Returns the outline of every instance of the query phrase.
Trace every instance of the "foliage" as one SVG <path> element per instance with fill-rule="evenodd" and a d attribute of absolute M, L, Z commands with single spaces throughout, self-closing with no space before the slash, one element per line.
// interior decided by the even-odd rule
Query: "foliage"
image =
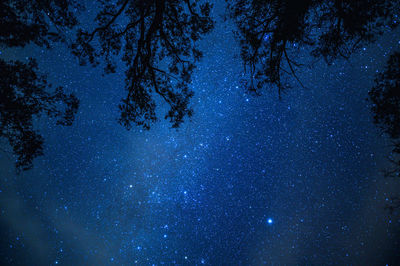
<path fill-rule="evenodd" d="M 25 170 L 32 167 L 32 162 L 34 158 L 42 154 L 43 146 L 43 138 L 33 128 L 33 118 L 44 113 L 51 117 L 58 118 L 57 124 L 66 126 L 71 125 L 78 107 L 78 99 L 73 95 L 67 95 L 63 92 L 61 87 L 57 88 L 53 94 L 48 93 L 46 90 L 49 86 L 44 76 L 38 76 L 37 71 L 37 65 L 35 61 L 31 59 L 27 64 L 20 61 L 8 61 L 0 60 L 0 97 L 2 100 L 0 104 L 0 136 L 8 139 L 9 142 L 18 158 L 16 166 Z M 60 109 L 60 103 L 65 104 L 65 110 Z"/>
<path fill-rule="evenodd" d="M 374 120 L 383 130 L 386 133 L 391 137 L 396 139 L 400 138 L 400 52 L 396 52 L 391 55 L 383 72 L 378 74 L 375 80 L 375 84 L 369 93 L 370 99 L 374 105 L 373 104 L 372 110 L 374 114 Z"/>
<path fill-rule="evenodd" d="M 66 95 L 60 86 L 52 93 L 46 91 L 51 87 L 48 83 L 45 75 L 40 74 L 36 61 L 32 58 L 27 62 L 0 59 L 0 137 L 7 139 L 17 157 L 16 168 L 24 170 L 31 168 L 33 159 L 43 154 L 43 138 L 34 128 L 34 118 L 43 114 L 58 118 L 57 124 L 64 125 L 71 125 L 78 108 L 78 99 L 73 95 Z M 75 1 L 64 0 L 30 1 L 24 0 L 17 1 L 0 1 L 0 46 L 4 48 L 23 47 L 31 43 L 48 48 L 53 41 L 65 41 L 65 31 L 72 28 L 78 23 L 74 13 L 79 6 Z"/>
<path fill-rule="evenodd" d="M 393 16 L 398 8 L 398 1 L 390 0 L 337 0 L 333 1 L 323 0 L 306 0 L 302 1 L 290 0 L 254 0 L 250 1 L 244 0 L 237 0 L 229 4 L 230 15 L 238 26 L 237 34 L 241 45 L 241 56 L 245 65 L 250 71 L 250 79 L 249 90 L 258 91 L 268 84 L 276 85 L 280 93 L 287 85 L 282 82 L 282 77 L 286 75 L 293 76 L 301 83 L 294 70 L 302 65 L 291 58 L 291 54 L 301 49 L 309 49 L 312 56 L 317 59 L 324 58 L 329 64 L 338 58 L 348 58 L 357 48 L 368 43 L 372 42 L 388 28 L 393 28 L 397 25 L 393 21 Z"/>
<path fill-rule="evenodd" d="M 160 96 L 170 106 L 165 118 L 171 121 L 173 127 L 178 127 L 183 121 L 186 116 L 190 117 L 193 111 L 189 106 L 193 93 L 188 87 L 195 64 L 202 56 L 195 43 L 213 28 L 213 22 L 210 16 L 210 3 L 199 4 L 195 1 L 163 0 L 151 0 L 147 1 L 135 0 L 120 0 L 115 2 L 101 1 L 101 9 L 96 18 L 97 26 L 93 31 L 79 30 L 76 43 L 72 47 L 75 55 L 80 59 L 81 64 L 88 62 L 96 66 L 101 58 L 105 58 L 105 69 L 106 73 L 116 72 L 116 63 L 121 57 L 127 68 L 125 76 L 127 95 L 120 104 L 121 116 L 119 122 L 129 129 L 133 123 L 149 129 L 152 122 L 156 121 L 156 102 L 154 98 L 154 93 Z"/>
<path fill-rule="evenodd" d="M 400 172 L 400 159 L 398 159 L 400 152 L 400 52 L 397 51 L 392 54 L 388 60 L 384 71 L 376 76 L 374 86 L 369 93 L 369 99 L 373 104 L 372 109 L 374 116 L 374 121 L 382 130 L 385 133 L 393 139 L 393 149 L 392 153 L 394 157 L 390 160 L 393 164 L 394 168 L 386 172 L 386 176 L 399 176 Z"/>
<path fill-rule="evenodd" d="M 20 0 L 16 1 L 0 1 L 0 45 L 4 47 L 23 47 L 29 43 L 33 43 L 40 46 L 50 47 L 51 42 L 56 41 L 61 41 L 65 40 L 65 31 L 74 27 L 78 22 L 74 13 L 83 8 L 75 0 L 47 0 L 43 1 L 37 0 Z"/>

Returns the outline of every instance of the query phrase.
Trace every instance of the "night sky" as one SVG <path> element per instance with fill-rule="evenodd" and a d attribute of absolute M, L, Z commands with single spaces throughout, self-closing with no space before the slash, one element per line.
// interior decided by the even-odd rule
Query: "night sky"
<path fill-rule="evenodd" d="M 192 102 L 194 117 L 174 130 L 169 122 L 162 119 L 166 104 L 159 101 L 160 120 L 148 131 L 135 127 L 128 131 L 117 123 L 119 115 L 118 105 L 124 94 L 124 67 L 122 63 L 117 74 L 103 75 L 102 68 L 82 67 L 63 44 L 58 44 L 50 51 L 35 46 L 3 51 L 1 57 L 12 59 L 38 58 L 40 68 L 54 85 L 61 85 L 78 96 L 81 105 L 73 125 L 69 127 L 56 126 L 55 121 L 45 116 L 35 121 L 45 140 L 44 155 L 34 160 L 34 169 L 17 174 L 11 154 L 0 152 L 0 248 L 1 264 L 120 265 L 159 265 L 166 264 L 195 265 L 326 264 L 395 265 L 400 262 L 400 216 L 385 209 L 385 203 L 400 192 L 400 181 L 382 177 L 382 171 L 390 165 L 387 158 L 391 150 L 390 142 L 373 124 L 370 103 L 366 100 L 376 72 L 382 70 L 391 51 L 400 48 L 400 31 L 386 34 L 375 43 L 365 47 L 346 61 L 339 60 L 329 67 L 325 62 L 317 62 L 311 68 L 305 67 L 297 72 L 306 89 L 291 79 L 292 88 L 285 91 L 280 101 L 276 87 L 265 88 L 260 97 L 247 93 L 241 80 L 246 77 L 239 54 L 239 46 L 232 33 L 233 22 L 223 20 L 224 4 L 218 0 L 211 15 L 217 20 L 215 30 L 200 43 L 204 56 L 193 76 L 192 88 L 195 93 Z M 308 50 L 298 50 L 297 59 L 310 62 Z M 87 10 L 87 18 L 96 14 Z M 8 147 L 3 139 L 1 147 Z"/>

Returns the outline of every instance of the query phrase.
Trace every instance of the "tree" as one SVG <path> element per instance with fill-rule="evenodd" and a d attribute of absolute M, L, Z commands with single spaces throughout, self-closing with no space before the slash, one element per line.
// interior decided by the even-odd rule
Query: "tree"
<path fill-rule="evenodd" d="M 231 17 L 238 27 L 237 35 L 241 45 L 241 56 L 245 66 L 250 70 L 249 90 L 257 92 L 268 84 L 275 85 L 278 89 L 279 93 L 289 85 L 282 83 L 282 77 L 289 75 L 295 78 L 302 85 L 296 74 L 296 69 L 303 64 L 291 58 L 291 52 L 300 49 L 309 49 L 311 56 L 317 59 L 323 58 L 328 64 L 339 58 L 347 58 L 357 49 L 363 45 L 372 42 L 388 28 L 393 29 L 397 24 L 392 18 L 399 6 L 398 1 L 392 0 L 308 0 L 301 1 L 291 0 L 269 0 L 265 1 L 257 0 L 237 0 L 232 3 L 228 3 Z"/>
<path fill-rule="evenodd" d="M 370 99 L 373 104 L 372 110 L 374 114 L 374 122 L 386 133 L 393 139 L 400 139 L 400 52 L 394 52 L 388 59 L 385 69 L 382 73 L 377 74 L 374 87 L 370 90 L 369 95 Z"/>
<path fill-rule="evenodd" d="M 32 163 L 35 158 L 43 153 L 43 138 L 34 128 L 34 118 L 43 114 L 57 118 L 57 124 L 64 125 L 71 125 L 78 108 L 78 100 L 73 94 L 66 95 L 60 86 L 52 93 L 47 91 L 52 87 L 47 81 L 45 75 L 40 74 L 36 61 L 31 58 L 26 63 L 19 60 L 12 60 L 0 59 L 0 137 L 5 138 L 12 148 L 14 153 L 17 157 L 16 164 L 17 169 L 27 170 L 32 167 Z M 52 0 L 42 1 L 21 0 L 17 1 L 0 1 L 0 47 L 7 48 L 23 47 L 32 43 L 43 47 L 50 48 L 52 42 L 59 41 L 65 41 L 65 31 L 74 27 L 78 23 L 74 13 L 80 6 L 72 0 Z"/>
<path fill-rule="evenodd" d="M 57 88 L 53 94 L 46 91 L 50 86 L 47 82 L 45 77 L 38 75 L 37 63 L 31 59 L 27 64 L 20 61 L 5 61 L 0 59 L 0 97 L 2 100 L 0 104 L 0 136 L 7 139 L 17 157 L 16 166 L 24 170 L 31 168 L 33 159 L 42 154 L 43 148 L 43 137 L 35 131 L 33 127 L 33 122 L 34 116 L 38 116 L 44 113 L 51 117 L 58 117 L 57 124 L 66 126 L 71 125 L 75 114 L 78 108 L 78 99 L 73 95 L 67 95 L 63 92 L 61 87 Z M 65 107 L 60 106 L 61 102 Z"/>
<path fill-rule="evenodd" d="M 380 129 L 392 139 L 393 145 L 391 162 L 393 167 L 385 172 L 385 176 L 390 177 L 400 177 L 400 52 L 396 50 L 389 58 L 383 72 L 376 75 L 374 87 L 369 91 L 369 99 L 372 103 L 372 110 L 374 117 L 374 121 Z M 400 198 L 393 199 L 393 204 L 388 207 L 393 209 L 394 205 L 396 208 L 400 207 Z"/>
<path fill-rule="evenodd" d="M 65 41 L 65 31 L 76 26 L 78 22 L 75 13 L 83 7 L 74 0 L 47 0 L 43 1 L 37 0 L 20 0 L 16 1 L 11 0 L 0 2 L 0 44 L 4 47 L 23 47 L 29 43 L 33 43 L 40 46 L 50 47 L 51 42 L 58 41 Z"/>
<path fill-rule="evenodd" d="M 201 58 L 202 54 L 196 45 L 197 41 L 214 27 L 210 14 L 211 5 L 207 2 L 199 5 L 198 1 L 160 0 L 143 1 L 139 0 L 119 0 L 112 3 L 105 1 L 99 1 L 101 5 L 100 11 L 96 17 L 97 26 L 93 31 L 79 30 L 77 40 L 72 47 L 74 53 L 80 60 L 81 64 L 89 63 L 95 66 L 99 63 L 99 58 L 105 58 L 105 73 L 112 73 L 116 71 L 116 63 L 121 57 L 127 68 L 125 78 L 127 94 L 120 105 L 121 114 L 119 122 L 129 129 L 133 123 L 149 129 L 152 122 L 157 121 L 155 94 L 160 96 L 170 107 L 164 119 L 169 119 L 173 127 L 177 127 L 183 122 L 184 118 L 192 116 L 192 110 L 189 105 L 193 93 L 188 86 L 191 80 L 191 75 L 195 67 L 195 63 Z"/>

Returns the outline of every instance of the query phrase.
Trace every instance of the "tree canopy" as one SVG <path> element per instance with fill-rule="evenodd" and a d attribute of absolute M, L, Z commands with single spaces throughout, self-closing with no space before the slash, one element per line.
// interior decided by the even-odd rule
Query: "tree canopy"
<path fill-rule="evenodd" d="M 255 0 L 250 1 L 244 0 L 237 0 L 232 2 L 228 1 L 230 16 L 234 21 L 238 28 L 237 36 L 240 41 L 242 59 L 250 74 L 249 90 L 258 92 L 267 85 L 275 85 L 278 89 L 279 93 L 289 85 L 281 79 L 286 76 L 292 76 L 302 85 L 296 74 L 296 68 L 300 67 L 304 62 L 298 62 L 292 58 L 292 53 L 300 49 L 308 49 L 313 57 L 317 59 L 322 58 L 330 64 L 337 58 L 347 58 L 357 49 L 363 45 L 375 41 L 377 37 L 388 29 L 392 29 L 398 25 L 394 22 L 393 17 L 399 7 L 398 1 L 390 0 L 337 0 L 333 1 L 323 0 L 307 0 L 303 1 L 289 0 L 269 0 L 265 1 Z"/>
<path fill-rule="evenodd" d="M 76 16 L 77 11 L 83 9 L 77 0 L 48 0 L 44 1 L 36 0 L 20 0 L 16 1 L 0 1 L 0 45 L 4 47 L 23 47 L 28 44 L 32 43 L 49 48 L 52 42 L 65 40 L 66 31 L 71 29 L 79 23 Z"/>
<path fill-rule="evenodd" d="M 372 110 L 374 117 L 374 121 L 382 130 L 385 133 L 393 140 L 393 158 L 391 158 L 394 168 L 390 170 L 386 171 L 386 176 L 394 176 L 398 177 L 400 174 L 400 161 L 399 157 L 400 153 L 400 52 L 396 50 L 389 58 L 383 72 L 376 75 L 374 87 L 369 91 L 369 100 L 373 103 Z"/>
<path fill-rule="evenodd" d="M 43 153 L 43 138 L 34 127 L 34 118 L 43 114 L 57 118 L 57 124 L 64 125 L 71 125 L 78 108 L 78 99 L 73 95 L 64 93 L 62 87 L 57 87 L 54 92 L 48 92 L 51 87 L 45 75 L 40 73 L 36 60 L 31 58 L 27 61 L 0 59 L 0 137 L 7 139 L 17 158 L 15 165 L 19 169 L 25 170 L 32 167 L 32 160 Z M 65 40 L 64 34 L 67 29 L 71 29 L 78 23 L 74 13 L 79 5 L 73 1 L 66 0 L 30 1 L 22 0 L 20 1 L 0 1 L 0 46 L 4 48 L 23 47 L 31 43 L 45 47 L 50 48 L 52 42 Z"/>
<path fill-rule="evenodd" d="M 68 95 L 64 93 L 61 87 L 57 88 L 53 94 L 46 91 L 50 86 L 47 82 L 45 76 L 38 74 L 37 63 L 31 59 L 27 64 L 20 61 L 5 61 L 0 59 L 0 98 L 2 99 L 0 105 L 0 136 L 7 139 L 17 157 L 16 166 L 25 170 L 31 168 L 33 159 L 39 155 L 42 155 L 43 147 L 43 138 L 34 128 L 34 116 L 38 116 L 42 114 L 57 118 L 57 124 L 66 126 L 71 125 L 78 107 L 78 99 L 73 95 Z"/>
<path fill-rule="evenodd" d="M 73 46 L 73 52 L 80 60 L 81 64 L 89 62 L 93 65 L 97 65 L 102 57 L 105 61 L 105 69 L 106 73 L 116 72 L 116 60 L 121 58 L 127 67 L 125 77 L 127 94 L 120 105 L 121 115 L 119 122 L 129 129 L 132 123 L 149 129 L 152 122 L 156 121 L 156 103 L 154 97 L 154 93 L 160 96 L 169 106 L 169 110 L 165 116 L 171 122 L 173 127 L 177 127 L 183 122 L 185 117 L 192 115 L 192 110 L 189 104 L 193 93 L 188 86 L 191 81 L 191 75 L 195 67 L 195 63 L 201 58 L 202 54 L 195 43 L 213 28 L 213 21 L 210 16 L 211 5 L 207 2 L 199 5 L 197 0 L 193 1 L 165 0 L 151 0 L 147 1 L 135 0 L 122 0 L 111 3 L 100 0 L 101 8 L 95 19 L 98 27 L 91 31 L 81 29 Z M 99 47 L 94 44 L 97 39 Z"/>
<path fill-rule="evenodd" d="M 369 96 L 373 104 L 372 110 L 374 114 L 374 120 L 382 129 L 386 133 L 391 137 L 395 139 L 400 139 L 400 52 L 396 51 L 388 59 L 386 67 L 382 73 L 377 74 L 374 87 L 369 91 Z"/>

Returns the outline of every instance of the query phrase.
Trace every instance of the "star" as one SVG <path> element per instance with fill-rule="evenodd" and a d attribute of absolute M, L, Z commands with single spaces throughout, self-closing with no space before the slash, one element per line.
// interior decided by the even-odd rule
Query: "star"
<path fill-rule="evenodd" d="M 273 222 L 274 221 L 270 218 L 268 218 L 267 222 L 268 224 L 272 224 Z"/>

